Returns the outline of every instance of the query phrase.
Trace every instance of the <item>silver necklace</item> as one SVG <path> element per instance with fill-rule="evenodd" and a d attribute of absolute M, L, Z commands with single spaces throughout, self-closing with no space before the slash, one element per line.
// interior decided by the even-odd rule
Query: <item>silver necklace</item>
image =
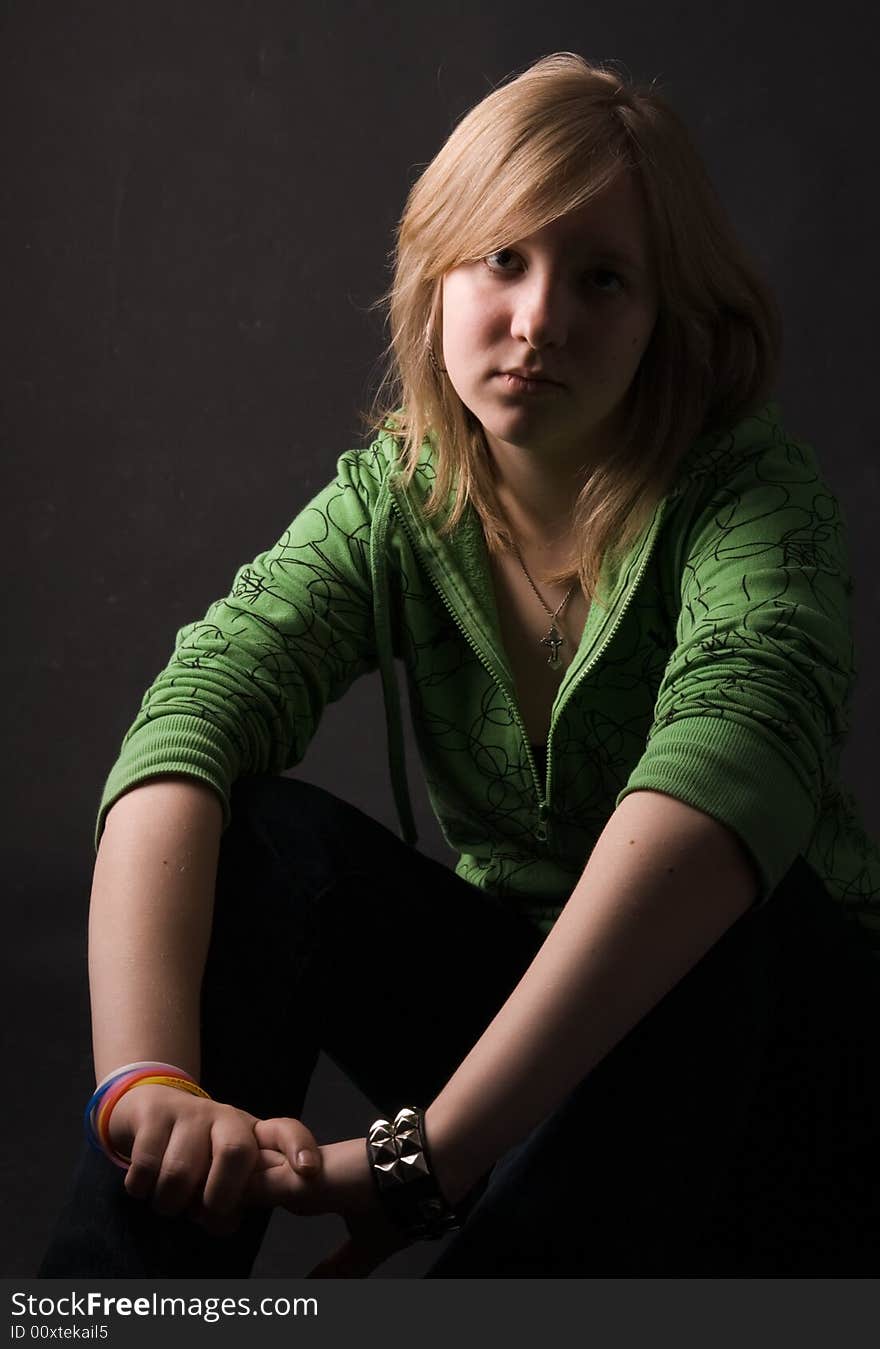
<path fill-rule="evenodd" d="M 550 627 L 547 633 L 539 639 L 540 645 L 549 651 L 547 664 L 554 670 L 559 668 L 562 662 L 559 652 L 560 647 L 564 644 L 565 639 L 556 624 L 556 620 L 576 588 L 577 582 L 572 584 L 555 611 L 551 611 L 541 596 L 524 563 L 517 544 L 512 540 L 513 550 L 526 577 L 532 589 L 551 621 Z"/>

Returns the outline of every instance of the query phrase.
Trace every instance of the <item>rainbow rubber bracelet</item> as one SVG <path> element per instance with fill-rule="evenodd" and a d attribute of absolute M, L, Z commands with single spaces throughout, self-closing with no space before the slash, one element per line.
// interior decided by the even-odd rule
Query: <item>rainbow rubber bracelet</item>
<path fill-rule="evenodd" d="M 158 1073 L 163 1073 L 192 1080 L 190 1074 L 174 1065 L 156 1061 L 139 1061 L 115 1070 L 109 1074 L 99 1083 L 86 1105 L 86 1125 L 91 1141 L 96 1143 L 97 1135 L 93 1129 L 99 1106 L 106 1093 L 110 1091 L 114 1084 L 120 1082 L 125 1078 L 137 1076 L 137 1070 Z"/>
<path fill-rule="evenodd" d="M 109 1136 L 109 1119 L 115 1105 L 126 1091 L 144 1082 L 152 1082 L 176 1087 L 207 1099 L 211 1097 L 190 1076 L 172 1065 L 143 1062 L 138 1065 L 130 1065 L 110 1075 L 98 1086 L 87 1104 L 84 1117 L 85 1134 L 88 1144 L 123 1169 L 127 1169 L 131 1161 L 112 1147 Z"/>
<path fill-rule="evenodd" d="M 99 1104 L 93 1118 L 95 1133 L 98 1139 L 105 1148 L 110 1146 L 109 1137 L 107 1130 L 109 1119 L 113 1109 L 124 1094 L 134 1086 L 149 1082 L 175 1086 L 195 1094 L 208 1095 L 189 1078 L 182 1078 L 177 1075 L 151 1073 L 147 1071 L 127 1078 L 115 1084 Z"/>
<path fill-rule="evenodd" d="M 117 1165 L 125 1169 L 131 1164 L 131 1159 L 113 1149 L 109 1134 L 109 1121 L 112 1110 L 122 1095 L 136 1085 L 146 1082 L 157 1082 L 164 1085 L 169 1085 L 209 1099 L 208 1093 L 190 1079 L 173 1075 L 152 1073 L 148 1070 L 123 1074 L 122 1078 L 107 1083 L 101 1099 L 87 1111 L 86 1126 L 86 1136 L 93 1148 L 102 1153 Z"/>
<path fill-rule="evenodd" d="M 158 1066 L 154 1068 L 146 1068 L 126 1073 L 108 1083 L 99 1100 L 92 1109 L 92 1124 L 96 1138 L 103 1143 L 100 1122 L 103 1115 L 106 1119 L 119 1099 L 127 1090 L 148 1078 L 158 1076 L 173 1078 L 178 1081 L 194 1082 L 188 1073 L 169 1067 Z"/>
<path fill-rule="evenodd" d="M 130 1165 L 131 1159 L 114 1149 L 109 1136 L 109 1122 L 113 1109 L 123 1095 L 134 1086 L 149 1083 L 171 1086 L 206 1099 L 210 1099 L 209 1094 L 191 1080 L 164 1075 L 140 1074 L 133 1080 L 127 1080 L 111 1093 L 100 1106 L 97 1119 L 96 1132 L 103 1149 L 109 1156 L 123 1159 L 126 1165 Z"/>
<path fill-rule="evenodd" d="M 177 1066 L 158 1061 L 136 1061 L 110 1071 L 97 1085 L 96 1090 L 102 1089 L 110 1084 L 114 1079 L 118 1079 L 124 1074 L 134 1070 L 148 1068 L 155 1071 L 166 1071 L 182 1077 L 188 1077 L 192 1076 L 185 1070 L 181 1069 Z"/>

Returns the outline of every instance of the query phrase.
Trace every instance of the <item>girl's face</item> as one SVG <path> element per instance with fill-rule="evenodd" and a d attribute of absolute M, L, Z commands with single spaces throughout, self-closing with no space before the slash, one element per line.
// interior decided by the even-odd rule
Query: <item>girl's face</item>
<path fill-rule="evenodd" d="M 637 180 L 629 172 L 584 206 L 479 261 L 463 263 L 446 274 L 442 283 L 443 364 L 459 397 L 481 423 L 496 459 L 511 445 L 565 464 L 590 463 L 614 451 L 614 438 L 627 394 L 653 329 L 657 313 L 657 291 L 650 260 L 645 207 Z M 519 379 L 511 371 L 535 375 L 537 383 Z"/>

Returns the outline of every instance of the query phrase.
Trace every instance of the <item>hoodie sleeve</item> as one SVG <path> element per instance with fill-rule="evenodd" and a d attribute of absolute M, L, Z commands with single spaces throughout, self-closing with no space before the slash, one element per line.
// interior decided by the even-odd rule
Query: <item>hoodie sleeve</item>
<path fill-rule="evenodd" d="M 811 446 L 787 440 L 780 432 L 770 445 L 718 459 L 686 494 L 680 568 L 680 605 L 673 649 L 660 685 L 645 750 L 615 804 L 633 790 L 652 789 L 676 796 L 724 823 L 737 834 L 754 861 L 762 884 L 756 902 L 766 902 L 798 855 L 806 851 L 818 820 L 825 783 L 835 774 L 849 724 L 850 702 L 856 676 L 850 612 L 852 589 L 841 506 L 822 477 Z"/>
<path fill-rule="evenodd" d="M 95 835 L 97 849 L 109 808 L 127 789 L 161 773 L 184 773 L 214 785 L 223 803 L 225 829 L 230 819 L 229 793 L 234 780 L 245 775 L 281 772 L 301 761 L 327 703 L 339 699 L 357 677 L 376 668 L 370 563 L 371 517 L 378 486 L 377 456 L 351 450 L 338 459 L 336 476 L 296 517 L 274 546 L 237 570 L 228 594 L 211 605 L 203 618 L 179 629 L 170 661 L 146 691 L 138 715 L 125 736 L 101 797 Z"/>

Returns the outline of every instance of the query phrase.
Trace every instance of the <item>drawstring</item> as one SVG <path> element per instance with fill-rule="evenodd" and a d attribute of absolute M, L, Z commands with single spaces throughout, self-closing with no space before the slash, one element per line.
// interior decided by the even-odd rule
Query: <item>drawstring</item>
<path fill-rule="evenodd" d="M 393 645 L 390 618 L 390 602 L 386 542 L 391 502 L 391 492 L 387 482 L 383 486 L 373 519 L 370 542 L 370 560 L 372 580 L 375 637 L 385 708 L 388 754 L 393 793 L 403 840 L 412 847 L 418 838 L 409 794 L 399 692 L 394 665 Z"/>

